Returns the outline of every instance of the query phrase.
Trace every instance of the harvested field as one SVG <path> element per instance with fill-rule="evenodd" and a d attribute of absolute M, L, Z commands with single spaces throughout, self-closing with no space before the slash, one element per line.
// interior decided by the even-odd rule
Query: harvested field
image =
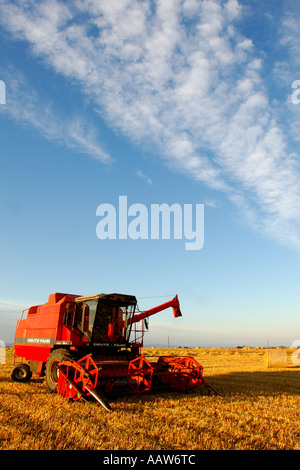
<path fill-rule="evenodd" d="M 300 450 L 300 368 L 291 361 L 292 350 L 287 349 L 287 366 L 280 368 L 267 368 L 265 364 L 265 350 L 244 348 L 238 349 L 151 349 L 143 349 L 143 355 L 153 356 L 162 354 L 192 355 L 204 366 L 204 376 L 211 385 L 221 393 L 222 397 L 208 396 L 205 388 L 185 394 L 179 393 L 169 393 L 122 397 L 111 402 L 114 412 L 108 413 L 101 407 L 96 407 L 82 401 L 68 402 L 56 394 L 50 394 L 43 380 L 33 377 L 28 384 L 13 383 L 10 378 L 10 372 L 13 362 L 13 349 L 6 349 L 6 364 L 0 366 L 0 383 L 1 391 L 0 414 L 0 448 L 6 450 L 212 450 Z"/>

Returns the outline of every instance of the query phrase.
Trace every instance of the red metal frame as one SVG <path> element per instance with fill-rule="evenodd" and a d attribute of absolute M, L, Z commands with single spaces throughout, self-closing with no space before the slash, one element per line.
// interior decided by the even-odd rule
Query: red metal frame
<path fill-rule="evenodd" d="M 203 372 L 203 368 L 194 357 L 184 357 L 160 356 L 155 366 L 156 373 L 161 379 L 164 384 L 174 389 L 184 391 L 194 388 L 202 384 Z"/>
<path fill-rule="evenodd" d="M 90 355 L 87 355 L 76 362 L 68 360 L 58 364 L 59 373 L 58 374 L 58 392 L 65 398 L 73 399 L 74 400 L 80 398 L 78 392 L 80 389 L 81 395 L 89 396 L 91 392 L 87 391 L 87 386 L 96 389 L 98 381 L 98 368 Z"/>
<path fill-rule="evenodd" d="M 153 373 L 153 369 L 152 365 L 148 362 L 146 358 L 142 356 L 140 356 L 130 361 L 128 365 L 127 378 L 129 384 L 135 393 L 140 393 L 148 391 L 151 389 L 152 379 Z"/>

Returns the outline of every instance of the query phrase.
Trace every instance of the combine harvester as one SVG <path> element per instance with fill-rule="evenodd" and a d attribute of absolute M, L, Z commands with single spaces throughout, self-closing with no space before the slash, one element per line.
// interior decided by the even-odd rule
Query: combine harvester
<path fill-rule="evenodd" d="M 146 311 L 137 311 L 137 300 L 135 296 L 119 294 L 102 294 L 86 297 L 60 293 L 51 293 L 46 304 L 31 307 L 23 312 L 21 318 L 17 323 L 14 342 L 15 360 L 11 376 L 14 381 L 23 382 L 29 381 L 33 373 L 40 377 L 45 377 L 48 388 L 53 392 L 57 392 L 65 398 L 73 400 L 83 399 L 101 404 L 106 410 L 112 410 L 107 397 L 115 395 L 119 396 L 130 391 L 138 394 L 156 389 L 166 389 L 184 391 L 203 385 L 207 387 L 209 392 L 219 395 L 203 378 L 203 367 L 192 357 L 161 356 L 154 362 L 150 362 L 141 354 L 141 350 L 148 317 L 168 308 L 173 308 L 174 318 L 182 316 L 177 295 L 170 301 Z"/>

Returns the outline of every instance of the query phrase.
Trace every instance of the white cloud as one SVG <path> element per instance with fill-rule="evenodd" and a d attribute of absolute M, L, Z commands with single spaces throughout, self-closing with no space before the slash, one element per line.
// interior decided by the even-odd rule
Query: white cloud
<path fill-rule="evenodd" d="M 11 117 L 24 124 L 30 125 L 39 130 L 47 139 L 60 142 L 78 152 L 82 152 L 100 160 L 104 163 L 110 162 L 110 156 L 102 147 L 98 141 L 96 129 L 88 122 L 80 116 L 73 116 L 66 118 L 60 115 L 58 111 L 48 102 L 44 99 L 28 84 L 23 76 L 15 70 L 7 73 L 4 81 L 8 84 L 8 96 L 6 106 L 1 106 L 0 111 L 7 114 Z"/>
<path fill-rule="evenodd" d="M 211 200 L 205 200 L 204 203 L 205 207 L 214 208 L 218 207 L 217 206 L 217 204 L 214 200 L 210 199 Z"/>
<path fill-rule="evenodd" d="M 253 226 L 281 242 L 300 246 L 299 231 L 300 209 L 299 166 L 289 147 L 291 137 L 278 119 L 278 107 L 273 110 L 263 78 L 261 59 L 256 55 L 252 39 L 240 33 L 238 23 L 244 8 L 235 0 L 222 1 L 171 0 L 144 1 L 130 0 L 79 0 L 61 3 L 55 0 L 36 2 L 29 0 L 12 4 L 6 0 L 0 0 L 1 24 L 15 37 L 29 42 L 33 53 L 67 78 L 77 81 L 109 125 L 123 133 L 138 144 L 148 145 L 162 156 L 167 165 L 214 188 L 222 191 L 244 211 L 245 216 Z M 297 29 L 290 17 L 285 20 L 285 44 L 298 59 L 298 42 L 293 41 Z M 73 125 L 67 125 L 69 137 L 81 136 L 78 143 L 88 148 L 87 141 L 91 143 L 91 152 L 97 148 L 96 141 L 73 131 Z"/>
<path fill-rule="evenodd" d="M 147 183 L 151 185 L 153 183 L 152 179 L 148 176 L 141 170 L 137 170 L 136 173 L 139 177 L 147 181 Z"/>

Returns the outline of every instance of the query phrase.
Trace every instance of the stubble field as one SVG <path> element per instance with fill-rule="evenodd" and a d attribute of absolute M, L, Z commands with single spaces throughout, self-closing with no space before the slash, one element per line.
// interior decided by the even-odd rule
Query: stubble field
<path fill-rule="evenodd" d="M 114 399 L 111 403 L 113 411 L 108 413 L 101 407 L 96 407 L 83 401 L 69 402 L 56 394 L 50 394 L 43 380 L 34 377 L 26 384 L 11 382 L 10 373 L 13 362 L 13 349 L 6 349 L 6 364 L 0 365 L 0 449 L 5 450 L 196 450 L 300 450 L 300 368 L 291 361 L 292 351 L 288 350 L 288 364 L 283 368 L 266 368 L 264 360 L 265 351 L 261 349 L 159 349 L 143 349 L 144 356 L 168 355 L 172 354 L 194 356 L 204 368 L 204 377 L 223 397 L 208 396 L 204 386 L 195 392 L 136 395 Z"/>

